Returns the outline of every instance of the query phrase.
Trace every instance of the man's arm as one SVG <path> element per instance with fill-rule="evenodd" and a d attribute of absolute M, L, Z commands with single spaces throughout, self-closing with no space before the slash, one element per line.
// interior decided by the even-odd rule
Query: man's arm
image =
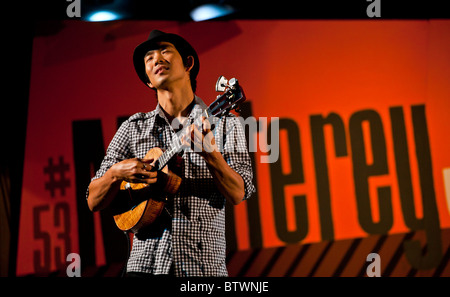
<path fill-rule="evenodd" d="M 243 178 L 234 170 L 227 163 L 217 147 L 213 133 L 210 129 L 210 124 L 208 120 L 204 119 L 202 132 L 200 132 L 196 126 L 192 124 L 191 128 L 190 141 L 194 148 L 194 151 L 198 152 L 204 159 L 218 189 L 232 204 L 236 205 L 243 201 L 245 197 L 245 184 Z"/>
<path fill-rule="evenodd" d="M 90 211 L 96 211 L 101 210 L 107 207 L 118 193 L 122 181 L 125 181 L 137 183 L 146 183 L 151 184 L 157 182 L 157 172 L 151 172 L 151 167 L 149 164 L 153 162 L 153 159 L 142 159 L 135 158 L 124 160 L 115 164 L 108 169 L 103 176 L 92 181 L 89 186 L 89 194 L 87 200 Z"/>
<path fill-rule="evenodd" d="M 237 173 L 227 164 L 222 155 L 217 151 L 209 153 L 204 156 L 206 163 L 213 178 L 219 190 L 232 204 L 236 205 L 243 201 L 245 194 L 245 189 L 244 182 L 241 176 Z"/>

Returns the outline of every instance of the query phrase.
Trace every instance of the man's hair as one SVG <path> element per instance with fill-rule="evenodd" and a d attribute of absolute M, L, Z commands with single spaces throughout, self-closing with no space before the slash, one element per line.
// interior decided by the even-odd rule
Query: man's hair
<path fill-rule="evenodd" d="M 188 67 L 189 63 L 188 57 L 191 56 L 193 57 L 186 48 L 180 45 L 174 44 L 173 44 L 181 56 L 182 57 L 183 65 L 186 67 Z M 190 81 L 192 90 L 194 93 L 196 92 L 197 84 L 196 78 L 197 74 L 194 74 L 191 70 L 190 72 Z M 147 83 L 151 82 L 150 81 L 147 74 L 146 75 Z M 196 62 L 193 58 L 193 62 L 196 63 Z"/>

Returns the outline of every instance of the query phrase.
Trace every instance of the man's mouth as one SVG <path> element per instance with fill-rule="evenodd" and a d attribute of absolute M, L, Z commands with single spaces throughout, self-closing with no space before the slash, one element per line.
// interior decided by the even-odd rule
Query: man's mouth
<path fill-rule="evenodd" d="M 167 70 L 169 69 L 165 66 L 160 66 L 155 70 L 154 74 L 155 72 L 155 75 L 162 72 L 162 71 Z"/>

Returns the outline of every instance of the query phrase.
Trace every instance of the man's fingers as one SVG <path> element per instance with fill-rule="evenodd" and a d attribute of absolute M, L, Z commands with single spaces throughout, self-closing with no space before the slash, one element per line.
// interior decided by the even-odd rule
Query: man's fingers
<path fill-rule="evenodd" d="M 207 134 L 210 132 L 211 132 L 211 126 L 212 128 L 211 124 L 207 118 L 203 117 L 202 120 L 202 133 L 206 135 Z"/>
<path fill-rule="evenodd" d="M 138 160 L 142 161 L 140 162 L 151 164 L 149 163 L 153 163 L 154 159 L 155 158 L 149 158 L 147 159 L 143 158 Z"/>
<path fill-rule="evenodd" d="M 150 165 L 151 161 L 150 159 L 145 160 L 141 159 L 142 160 L 138 160 L 138 162 L 135 167 L 134 171 L 129 179 L 130 182 L 141 183 L 143 182 L 148 183 L 154 183 L 156 180 L 157 176 L 157 172 L 155 171 L 151 171 L 153 167 Z"/>
<path fill-rule="evenodd" d="M 146 172 L 140 174 L 138 173 L 133 175 L 133 177 L 130 181 L 134 183 L 145 183 L 149 184 L 156 183 L 157 179 L 157 172 Z"/>
<path fill-rule="evenodd" d="M 140 164 L 142 169 L 147 171 L 151 171 L 153 167 L 151 164 L 153 164 L 154 160 L 154 158 L 149 158 L 151 159 L 138 159 L 139 161 L 138 169 Z"/>

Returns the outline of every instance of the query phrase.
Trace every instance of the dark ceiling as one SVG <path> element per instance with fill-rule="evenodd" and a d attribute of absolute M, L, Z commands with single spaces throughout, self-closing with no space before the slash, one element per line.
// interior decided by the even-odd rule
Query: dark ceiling
<path fill-rule="evenodd" d="M 27 11 L 29 16 L 33 19 L 69 19 L 66 13 L 67 6 L 74 1 L 81 1 L 81 18 L 92 10 L 107 7 L 117 9 L 125 13 L 126 19 L 141 20 L 166 20 L 191 21 L 189 13 L 194 8 L 205 3 L 220 3 L 230 5 L 236 9 L 236 13 L 227 17 L 229 19 L 368 19 L 366 11 L 372 1 L 379 1 L 381 5 L 381 18 L 386 19 L 406 19 L 445 18 L 450 16 L 450 11 L 443 6 L 447 1 L 413 0 L 308 0 L 304 1 L 282 0 L 218 0 L 214 1 L 208 0 L 49 0 L 41 1 L 35 0 L 19 9 Z"/>

